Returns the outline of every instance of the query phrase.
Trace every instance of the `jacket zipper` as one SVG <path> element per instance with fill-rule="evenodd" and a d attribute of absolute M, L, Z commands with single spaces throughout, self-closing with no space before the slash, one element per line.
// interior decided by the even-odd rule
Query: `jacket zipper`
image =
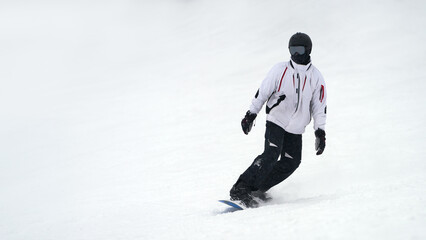
<path fill-rule="evenodd" d="M 296 88 L 297 98 L 297 103 L 295 113 L 297 112 L 299 106 L 300 100 L 300 78 L 299 73 L 297 73 L 298 87 Z"/>

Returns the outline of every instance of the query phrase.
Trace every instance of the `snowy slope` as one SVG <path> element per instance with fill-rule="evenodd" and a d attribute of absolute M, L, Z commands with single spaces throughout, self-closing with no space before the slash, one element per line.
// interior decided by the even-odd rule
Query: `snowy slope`
<path fill-rule="evenodd" d="M 181 0 L 155 1 L 0 1 L 0 239 L 12 240 L 31 239 L 303 239 L 426 239 L 426 149 L 426 114 L 425 77 L 426 3 L 422 1 L 232 1 Z M 274 199 L 269 206 L 240 212 L 223 214 L 226 208 L 215 200 L 228 197 L 228 191 L 238 176 L 262 150 L 265 115 L 262 111 L 252 132 L 247 136 L 240 130 L 240 121 L 261 81 L 273 64 L 289 59 L 287 45 L 289 37 L 297 31 L 307 32 L 313 40 L 312 60 L 325 77 L 328 89 L 327 147 L 323 156 L 315 157 L 312 125 L 308 127 L 304 139 L 303 160 L 298 172 L 270 191 Z"/>

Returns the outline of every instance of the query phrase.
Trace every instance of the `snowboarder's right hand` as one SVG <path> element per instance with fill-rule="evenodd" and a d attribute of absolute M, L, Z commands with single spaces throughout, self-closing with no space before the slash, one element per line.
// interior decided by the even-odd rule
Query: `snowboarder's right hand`
<path fill-rule="evenodd" d="M 244 118 L 242 119 L 241 124 L 243 132 L 247 135 L 251 130 L 254 121 L 258 114 L 252 113 L 249 111 L 248 110 Z"/>

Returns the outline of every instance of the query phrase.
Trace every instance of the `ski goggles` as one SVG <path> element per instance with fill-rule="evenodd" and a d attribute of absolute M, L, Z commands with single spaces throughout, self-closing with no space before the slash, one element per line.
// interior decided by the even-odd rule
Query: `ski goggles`
<path fill-rule="evenodd" d="M 297 53 L 300 55 L 303 55 L 304 54 L 306 50 L 304 46 L 291 46 L 290 45 L 289 50 L 291 54 L 292 55 L 293 55 Z"/>

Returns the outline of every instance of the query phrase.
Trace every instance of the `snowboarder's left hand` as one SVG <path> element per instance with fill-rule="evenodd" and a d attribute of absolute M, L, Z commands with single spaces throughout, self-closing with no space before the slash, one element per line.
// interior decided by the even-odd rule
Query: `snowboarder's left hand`
<path fill-rule="evenodd" d="M 325 148 L 326 144 L 326 137 L 325 139 L 326 134 L 325 131 L 319 128 L 315 131 L 316 140 L 315 143 L 315 148 L 317 152 L 316 155 L 321 155 L 323 152 Z"/>

